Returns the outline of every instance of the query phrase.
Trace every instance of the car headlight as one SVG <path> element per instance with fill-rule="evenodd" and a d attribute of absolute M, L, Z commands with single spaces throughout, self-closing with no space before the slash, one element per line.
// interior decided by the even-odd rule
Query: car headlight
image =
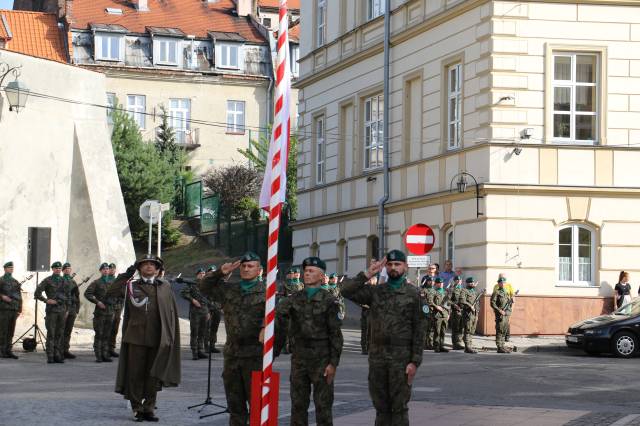
<path fill-rule="evenodd" d="M 604 334 L 605 330 L 603 329 L 588 329 L 590 330 L 585 330 L 584 334 L 587 335 L 599 335 Z"/>

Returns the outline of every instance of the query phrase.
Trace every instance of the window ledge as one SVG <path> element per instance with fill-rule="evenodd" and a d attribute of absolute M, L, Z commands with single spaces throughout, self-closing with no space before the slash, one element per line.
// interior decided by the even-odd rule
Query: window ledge
<path fill-rule="evenodd" d="M 229 135 L 244 135 L 245 133 L 244 131 L 240 132 L 228 131 L 226 131 L 226 134 Z"/>
<path fill-rule="evenodd" d="M 580 284 L 559 283 L 558 283 L 554 286 L 556 287 L 569 288 L 598 288 L 602 287 L 600 285 Z"/>
<path fill-rule="evenodd" d="M 114 62 L 123 62 L 123 59 L 119 58 L 115 59 L 111 58 L 102 58 L 96 57 L 95 60 L 97 61 Z"/>

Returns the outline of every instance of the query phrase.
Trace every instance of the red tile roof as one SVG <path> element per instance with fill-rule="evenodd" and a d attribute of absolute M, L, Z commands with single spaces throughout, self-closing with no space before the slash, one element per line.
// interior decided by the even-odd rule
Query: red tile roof
<path fill-rule="evenodd" d="M 178 28 L 188 35 L 193 35 L 197 37 L 208 37 L 208 31 L 238 33 L 249 42 L 260 43 L 266 42 L 260 33 L 246 17 L 238 17 L 235 13 L 235 4 L 230 0 L 220 0 L 216 3 L 209 4 L 202 0 L 148 0 L 149 11 L 141 12 L 136 9 L 134 3 L 126 0 L 74 0 L 72 12 L 72 29 L 88 29 L 91 23 L 100 24 L 118 24 L 135 33 L 146 33 L 146 27 L 161 27 Z M 106 8 L 122 9 L 123 15 L 108 14 Z"/>
<path fill-rule="evenodd" d="M 279 0 L 258 0 L 258 5 L 262 7 L 266 7 L 279 8 Z M 288 8 L 291 9 L 295 9 L 299 10 L 300 8 L 300 0 L 288 0 Z"/>
<path fill-rule="evenodd" d="M 65 32 L 58 27 L 57 15 L 53 14 L 35 12 L 4 10 L 0 10 L 0 14 L 4 19 L 0 18 L 0 37 L 5 40 L 5 50 L 66 63 L 68 56 L 65 46 Z M 4 27 L 4 20 L 8 26 L 8 32 Z"/>

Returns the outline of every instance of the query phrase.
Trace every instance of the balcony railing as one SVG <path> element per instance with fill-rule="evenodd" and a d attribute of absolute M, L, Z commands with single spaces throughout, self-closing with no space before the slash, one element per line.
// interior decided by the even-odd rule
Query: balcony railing
<path fill-rule="evenodd" d="M 185 129 L 178 128 L 174 128 L 175 142 L 177 145 L 185 147 L 188 150 L 194 149 L 200 146 L 199 141 L 199 128 Z M 155 129 L 157 134 L 159 131 L 159 127 Z"/>

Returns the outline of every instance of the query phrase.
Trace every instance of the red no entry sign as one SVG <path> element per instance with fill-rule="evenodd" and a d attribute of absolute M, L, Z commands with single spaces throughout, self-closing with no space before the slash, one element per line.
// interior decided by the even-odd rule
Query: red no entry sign
<path fill-rule="evenodd" d="M 416 255 L 423 255 L 429 252 L 433 248 L 435 241 L 435 236 L 433 231 L 427 224 L 415 224 L 408 229 L 405 236 L 405 244 L 408 251 Z"/>

